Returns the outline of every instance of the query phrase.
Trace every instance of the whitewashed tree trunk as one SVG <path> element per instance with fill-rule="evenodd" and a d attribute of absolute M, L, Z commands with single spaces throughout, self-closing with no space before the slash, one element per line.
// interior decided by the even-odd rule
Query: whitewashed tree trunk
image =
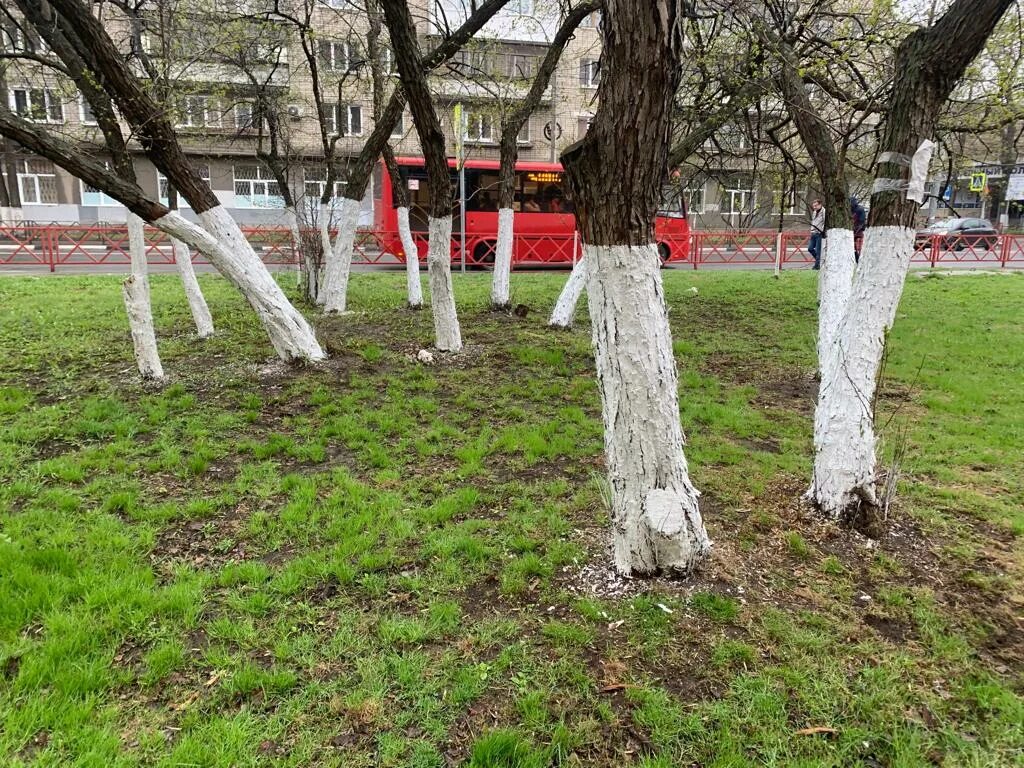
<path fill-rule="evenodd" d="M 312 264 L 307 267 L 308 272 L 309 288 L 308 292 L 317 305 L 323 305 L 325 296 L 323 286 L 325 267 L 332 251 L 330 232 L 330 207 L 325 203 L 321 202 L 319 209 L 319 228 L 321 243 L 322 262 L 318 271 Z"/>
<path fill-rule="evenodd" d="M 200 339 L 210 338 L 214 332 L 212 317 L 198 282 L 193 266 L 189 247 L 179 239 L 171 238 L 172 247 L 175 261 L 194 322 Z"/>
<path fill-rule="evenodd" d="M 409 208 L 401 205 L 397 210 L 398 231 L 405 257 L 407 285 L 407 298 L 408 306 L 413 309 L 420 309 L 423 305 L 423 299 L 420 275 L 419 254 L 417 246 L 412 235 L 409 217 L 410 213 Z"/>
<path fill-rule="evenodd" d="M 847 307 L 851 291 L 855 264 L 854 249 L 854 232 L 849 229 L 834 228 L 828 230 L 823 246 L 823 255 L 819 277 L 819 323 L 817 351 L 820 371 L 830 358 L 829 354 L 834 342 Z"/>
<path fill-rule="evenodd" d="M 452 283 L 451 268 L 451 239 L 452 223 L 450 217 L 437 218 L 429 217 L 428 222 L 429 241 L 428 246 L 428 270 L 432 309 L 435 331 L 435 346 L 441 351 L 459 352 L 462 348 L 461 332 L 458 319 Z"/>
<path fill-rule="evenodd" d="M 870 227 L 866 232 L 856 280 L 834 344 L 829 351 L 830 361 L 821 367 L 823 374 L 815 416 L 815 465 L 810 495 L 826 515 L 837 519 L 851 507 L 863 502 L 877 504 L 875 489 L 876 438 L 873 421 L 873 400 L 887 332 L 893 323 L 914 248 L 914 229 L 898 226 Z"/>
<path fill-rule="evenodd" d="M 141 377 L 146 380 L 154 380 L 163 378 L 163 371 L 158 352 L 152 315 L 144 232 L 144 224 L 141 218 L 133 213 L 129 213 L 127 224 L 131 265 L 131 274 L 123 283 L 122 290 L 132 337 L 135 357 Z"/>
<path fill-rule="evenodd" d="M 202 228 L 186 220 L 176 212 L 171 212 L 153 222 L 154 226 L 205 254 L 220 272 L 237 287 L 255 311 L 279 357 L 286 362 L 323 360 L 326 356 L 319 345 L 311 326 L 289 301 L 264 264 L 260 261 L 235 222 L 223 207 L 218 206 L 199 214 Z"/>
<path fill-rule="evenodd" d="M 585 257 L 579 259 L 574 266 L 570 275 L 563 287 L 548 323 L 549 327 L 561 329 L 568 329 L 572 327 L 578 301 L 587 284 L 587 277 L 588 263 Z"/>
<path fill-rule="evenodd" d="M 698 509 L 698 492 L 689 480 L 679 413 L 677 376 L 656 245 L 584 246 L 584 260 L 590 264 L 587 286 L 597 373 L 602 397 L 607 467 L 611 486 L 615 568 L 622 574 L 649 574 L 664 571 L 683 573 L 692 569 L 708 553 L 711 544 Z"/>
<path fill-rule="evenodd" d="M 510 303 L 510 280 L 513 240 L 513 210 L 509 208 L 501 208 L 498 213 L 498 223 L 497 238 L 491 296 L 491 304 L 496 308 L 507 308 Z"/>
<path fill-rule="evenodd" d="M 349 280 L 353 248 L 362 202 L 341 197 L 338 226 L 338 233 L 333 247 L 325 257 L 327 261 L 325 271 L 324 283 L 322 288 L 324 296 L 323 305 L 325 312 L 343 313 L 347 311 L 347 289 Z"/>

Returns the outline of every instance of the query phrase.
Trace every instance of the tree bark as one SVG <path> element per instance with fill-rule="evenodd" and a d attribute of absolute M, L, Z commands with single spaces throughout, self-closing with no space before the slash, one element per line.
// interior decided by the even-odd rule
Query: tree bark
<path fill-rule="evenodd" d="M 144 223 L 137 215 L 129 213 L 127 223 L 131 268 L 130 276 L 123 282 L 122 291 L 130 327 L 136 361 L 140 375 L 145 380 L 158 380 L 163 378 L 163 370 L 158 352 L 152 315 L 144 233 Z"/>
<path fill-rule="evenodd" d="M 445 138 L 435 110 L 419 56 L 412 19 L 405 0 L 381 0 L 404 90 L 407 95 L 425 160 L 430 201 L 428 215 L 429 242 L 428 247 L 429 283 L 437 349 L 458 353 L 463 347 L 451 279 L 451 215 L 453 194 L 445 150 Z"/>
<path fill-rule="evenodd" d="M 599 108 L 587 136 L 562 154 L 583 241 L 595 357 L 603 408 L 606 456 L 611 489 L 613 539 L 616 569 L 622 574 L 685 573 L 697 566 L 711 547 L 698 507 L 698 493 L 689 480 L 679 413 L 676 370 L 653 230 L 667 168 L 671 129 L 672 103 L 680 81 L 685 2 L 678 0 L 607 0 L 602 25 L 602 77 L 598 89 Z"/>
<path fill-rule="evenodd" d="M 347 292 L 354 244 L 361 208 L 361 201 L 343 198 L 340 201 L 337 219 L 338 231 L 330 257 L 326 260 L 324 272 L 324 281 L 321 292 L 324 311 L 328 313 L 345 313 L 347 309 Z"/>
<path fill-rule="evenodd" d="M 942 106 L 971 61 L 976 57 L 1012 0 L 956 0 L 934 26 L 913 32 L 899 45 L 894 64 L 895 79 L 882 130 L 881 149 L 861 263 L 855 274 L 853 289 L 824 375 L 815 416 L 815 462 L 810 494 L 821 511 L 829 517 L 858 520 L 876 510 L 874 404 L 876 381 L 884 350 L 886 334 L 894 321 L 914 246 L 916 214 L 921 204 L 932 146 L 930 142 Z"/>
<path fill-rule="evenodd" d="M 172 247 L 176 264 L 191 313 L 196 326 L 198 338 L 203 339 L 211 337 L 214 332 L 213 321 L 207 304 L 198 283 L 192 262 L 190 249 L 186 244 L 176 238 L 171 238 Z"/>

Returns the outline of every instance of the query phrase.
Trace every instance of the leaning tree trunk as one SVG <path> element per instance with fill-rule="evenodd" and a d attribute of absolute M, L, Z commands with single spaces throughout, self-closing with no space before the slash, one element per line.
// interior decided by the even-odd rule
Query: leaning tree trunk
<path fill-rule="evenodd" d="M 135 357 L 141 377 L 145 380 L 155 380 L 163 378 L 163 371 L 158 352 L 152 315 L 143 220 L 133 213 L 129 213 L 127 224 L 131 265 L 131 274 L 123 283 L 122 290 L 132 337 Z"/>
<path fill-rule="evenodd" d="M 596 366 L 603 407 L 606 458 L 611 489 L 612 535 L 616 569 L 622 574 L 685 573 L 697 566 L 711 545 L 698 508 L 698 493 L 689 480 L 679 415 L 678 382 L 654 232 L 662 182 L 666 175 L 673 99 L 680 82 L 683 28 L 687 4 L 681 0 L 606 0 L 602 28 L 602 76 L 597 95 L 599 108 L 586 137 L 562 155 L 582 237 Z"/>
<path fill-rule="evenodd" d="M 548 323 L 549 327 L 566 330 L 572 327 L 579 299 L 587 285 L 587 268 L 589 264 L 586 260 L 581 258 L 575 264 L 556 302 Z"/>
<path fill-rule="evenodd" d="M 173 254 L 190 310 L 200 339 L 208 338 L 214 334 L 213 322 L 209 309 L 197 280 L 192 261 L 189 247 L 176 238 L 171 238 Z"/>
<path fill-rule="evenodd" d="M 361 202 L 344 196 L 340 201 L 340 208 L 338 214 L 338 233 L 332 249 L 325 257 L 324 283 L 322 289 L 322 302 L 325 313 L 343 313 L 347 311 L 347 291 L 350 275 L 354 244 L 361 208 Z"/>
<path fill-rule="evenodd" d="M 221 205 L 209 186 L 193 168 L 179 142 L 174 128 L 166 112 L 143 86 L 88 5 L 78 0 L 52 0 L 50 5 L 74 31 L 73 44 L 103 82 L 103 87 L 116 103 L 123 118 L 131 125 L 148 156 L 189 203 L 207 231 L 221 243 L 215 252 L 205 251 L 214 265 L 231 280 L 255 309 L 278 355 L 285 361 L 316 361 L 325 357 L 308 322 L 291 304 L 245 238 L 238 225 Z M 179 229 L 179 216 L 168 219 L 168 229 Z M 146 200 L 139 210 L 153 208 Z M 140 190 L 132 190 L 132 197 L 138 197 Z"/>
<path fill-rule="evenodd" d="M 816 109 L 800 71 L 799 62 L 790 44 L 762 29 L 766 47 L 777 52 L 780 64 L 777 80 L 789 113 L 815 166 L 823 195 L 826 215 L 826 225 L 819 276 L 819 318 L 817 351 L 822 384 L 831 379 L 824 369 L 832 358 L 831 354 L 851 293 L 855 262 L 854 251 L 854 237 L 845 169 L 832 141 L 831 130 Z"/>
<path fill-rule="evenodd" d="M 911 33 L 898 48 L 894 69 L 896 75 L 880 143 L 882 149 L 872 192 L 870 216 L 860 264 L 855 273 L 853 289 L 828 364 L 822 367 L 823 377 L 815 418 L 815 463 L 810 495 L 826 516 L 856 520 L 873 515 L 877 508 L 874 409 L 876 381 L 885 347 L 886 334 L 893 323 L 914 248 L 916 215 L 923 199 L 933 145 L 930 140 L 942 107 L 966 68 L 984 46 L 987 38 L 1013 0 L 956 0 L 934 26 Z"/>
<path fill-rule="evenodd" d="M 404 255 L 406 270 L 407 296 L 407 304 L 410 309 L 421 309 L 423 305 L 423 298 L 420 274 L 419 252 L 418 247 L 412 235 L 409 216 L 410 211 L 408 206 L 399 206 L 397 210 L 398 231 Z"/>
<path fill-rule="evenodd" d="M 425 158 L 430 196 L 430 208 L 428 214 L 428 268 L 436 347 L 441 351 L 459 352 L 463 348 L 451 277 L 451 211 L 453 194 L 445 152 L 445 138 L 435 111 L 423 68 L 420 62 L 414 28 L 408 5 L 402 0 L 381 0 L 396 60 Z"/>

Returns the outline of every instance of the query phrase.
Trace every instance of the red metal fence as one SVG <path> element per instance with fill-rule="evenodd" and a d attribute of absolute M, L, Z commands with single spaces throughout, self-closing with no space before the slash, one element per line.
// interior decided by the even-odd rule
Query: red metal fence
<path fill-rule="evenodd" d="M 0 267 L 47 267 L 51 272 L 64 267 L 129 265 L 128 234 L 124 227 L 47 225 L 0 227 Z M 807 268 L 814 262 L 807 248 L 809 238 L 807 232 L 779 232 L 768 230 L 740 231 L 697 231 L 677 240 L 669 239 L 662 243 L 663 253 L 672 264 L 718 267 Z M 933 266 L 961 264 L 1005 268 L 1024 268 L 1024 235 L 919 236 L 912 263 Z M 582 255 L 577 235 L 555 234 L 520 234 L 514 238 L 513 265 L 569 265 Z M 360 230 L 355 240 L 353 262 L 359 264 L 399 265 L 404 261 L 399 239 L 396 232 Z M 243 227 L 243 233 L 266 264 L 298 267 L 289 232 L 286 228 Z M 147 255 L 151 265 L 174 264 L 173 252 L 167 235 L 157 230 L 146 228 Z M 494 261 L 494 237 L 466 236 L 465 262 L 469 265 L 485 265 Z M 453 261 L 460 264 L 462 256 L 458 234 L 452 244 Z M 422 258 L 426 252 L 426 234 L 414 235 Z M 193 252 L 194 263 L 209 263 L 204 255 Z"/>

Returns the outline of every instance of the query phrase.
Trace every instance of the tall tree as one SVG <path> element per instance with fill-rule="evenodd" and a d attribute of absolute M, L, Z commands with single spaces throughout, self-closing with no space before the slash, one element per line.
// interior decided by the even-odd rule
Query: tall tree
<path fill-rule="evenodd" d="M 587 269 L 587 287 L 597 371 L 603 406 L 606 456 L 611 492 L 615 568 L 623 574 L 647 574 L 663 571 L 687 572 L 701 561 L 711 545 L 698 509 L 698 493 L 689 480 L 679 416 L 677 375 L 653 229 L 669 154 L 673 100 L 680 81 L 686 1 L 674 0 L 606 0 L 602 28 L 602 75 L 598 90 L 599 107 L 586 137 L 563 152 L 562 159 L 573 196 Z"/>
<path fill-rule="evenodd" d="M 405 0 L 380 0 L 404 88 L 408 99 L 425 162 L 430 200 L 428 214 L 428 274 L 435 333 L 435 345 L 441 351 L 461 352 L 462 342 L 451 278 L 451 244 L 453 192 L 445 148 L 445 137 L 435 109 L 420 58 L 412 18 Z"/>
<path fill-rule="evenodd" d="M 935 129 L 946 100 L 1013 0 L 955 0 L 934 25 L 913 30 L 900 44 L 893 65 L 894 79 L 881 130 L 881 144 L 863 250 L 849 299 L 827 364 L 822 365 L 822 377 L 815 417 L 815 455 L 813 480 L 809 495 L 826 515 L 855 519 L 876 509 L 879 502 L 875 490 L 876 438 L 874 428 L 874 395 L 887 333 L 893 323 L 914 248 L 916 216 L 922 202 Z"/>

